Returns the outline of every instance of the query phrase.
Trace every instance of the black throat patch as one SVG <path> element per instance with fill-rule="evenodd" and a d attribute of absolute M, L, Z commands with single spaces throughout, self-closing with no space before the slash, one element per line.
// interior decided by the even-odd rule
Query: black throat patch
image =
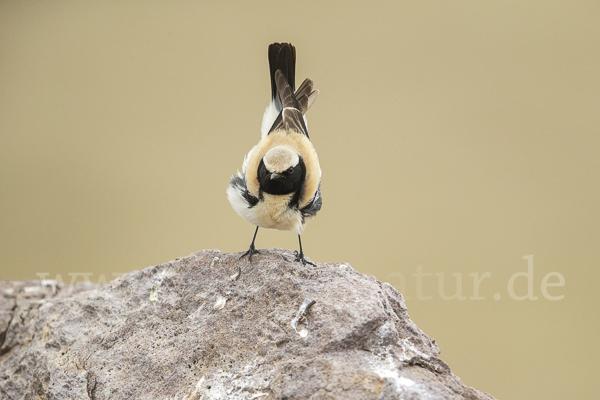
<path fill-rule="evenodd" d="M 271 177 L 272 173 L 268 171 L 262 159 L 259 165 L 257 177 L 259 182 L 260 191 L 262 192 L 274 195 L 287 195 L 295 192 L 298 196 L 305 180 L 306 174 L 306 167 L 301 157 L 300 157 L 297 165 L 290 170 L 282 172 L 279 176 L 273 179 Z"/>

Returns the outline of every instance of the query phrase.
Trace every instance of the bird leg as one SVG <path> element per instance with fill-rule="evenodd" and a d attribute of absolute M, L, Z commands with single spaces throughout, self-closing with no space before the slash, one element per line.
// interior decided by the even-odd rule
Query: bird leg
<path fill-rule="evenodd" d="M 296 257 L 296 261 L 298 261 L 302 263 L 304 265 L 309 264 L 315 266 L 317 265 L 313 262 L 305 258 L 304 255 L 301 242 L 301 238 L 300 235 L 298 235 L 300 251 L 300 253 L 299 254 L 296 250 L 295 253 Z"/>
<path fill-rule="evenodd" d="M 248 250 L 243 254 L 240 257 L 240 259 L 246 256 L 248 256 L 249 261 L 251 262 L 252 256 L 254 254 L 260 254 L 260 253 L 255 247 L 255 241 L 258 230 L 259 227 L 257 226 L 254 234 L 253 239 Z"/>

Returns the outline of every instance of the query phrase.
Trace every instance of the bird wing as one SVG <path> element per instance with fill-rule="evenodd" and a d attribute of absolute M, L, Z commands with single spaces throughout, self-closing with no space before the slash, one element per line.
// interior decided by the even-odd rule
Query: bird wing
<path fill-rule="evenodd" d="M 310 217 L 314 217 L 317 213 L 322 207 L 322 199 L 320 189 L 320 184 L 315 194 L 312 198 L 307 205 L 299 209 L 302 214 L 302 218 Z"/>
<path fill-rule="evenodd" d="M 308 131 L 305 124 L 303 114 L 301 110 L 303 108 L 300 104 L 282 72 L 279 69 L 275 74 L 275 80 L 278 93 L 283 109 L 276 119 L 268 133 L 281 129 L 292 130 L 305 135 L 308 137 Z M 306 103 L 306 109 L 308 106 L 308 97 Z"/>
<path fill-rule="evenodd" d="M 249 208 L 254 207 L 258 203 L 259 199 L 250 193 L 248 189 L 246 184 L 245 177 L 238 174 L 232 176 L 230 182 L 230 186 L 234 188 L 245 201 L 247 203 Z"/>
<path fill-rule="evenodd" d="M 299 104 L 301 113 L 305 114 L 315 101 L 319 94 L 319 90 L 313 90 L 313 86 L 314 84 L 312 80 L 307 78 L 303 82 L 294 94 Z"/>

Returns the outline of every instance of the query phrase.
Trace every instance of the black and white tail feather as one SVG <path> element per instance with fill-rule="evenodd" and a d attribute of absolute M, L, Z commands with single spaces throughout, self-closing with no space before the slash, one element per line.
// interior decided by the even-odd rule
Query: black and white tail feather
<path fill-rule="evenodd" d="M 300 249 L 298 260 L 305 264 L 312 263 L 304 258 L 300 236 L 304 229 L 306 222 L 314 217 L 321 208 L 322 204 L 320 189 L 321 172 L 316 152 L 309 138 L 305 114 L 318 97 L 318 90 L 313 90 L 313 81 L 307 78 L 295 91 L 295 69 L 296 53 L 293 45 L 286 43 L 273 43 L 268 50 L 271 84 L 271 100 L 264 113 L 261 128 L 261 140 L 244 158 L 242 170 L 231 178 L 227 192 L 229 200 L 236 212 L 245 219 L 257 226 L 250 248 L 245 254 L 251 259 L 252 254 L 257 253 L 254 244 L 258 227 L 262 227 L 293 231 L 298 234 Z"/>
<path fill-rule="evenodd" d="M 273 131 L 280 128 L 281 113 L 286 108 L 291 108 L 297 110 L 300 115 L 294 115 L 295 118 L 302 117 L 304 129 L 304 133 L 308 136 L 308 132 L 306 128 L 306 118 L 304 115 L 316 100 L 319 94 L 318 90 L 313 90 L 313 81 L 307 78 L 303 82 L 297 90 L 295 90 L 295 66 L 296 56 L 295 49 L 291 44 L 283 43 L 275 43 L 269 46 L 269 62 L 271 78 L 271 100 L 264 113 L 261 128 L 262 137 L 264 137 Z M 280 77 L 276 72 L 280 70 Z"/>

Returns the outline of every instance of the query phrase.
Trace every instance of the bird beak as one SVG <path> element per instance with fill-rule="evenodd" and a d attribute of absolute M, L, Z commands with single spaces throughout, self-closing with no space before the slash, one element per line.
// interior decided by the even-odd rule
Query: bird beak
<path fill-rule="evenodd" d="M 278 179 L 282 176 L 281 175 L 277 173 L 272 173 L 270 176 L 270 178 L 271 180 Z"/>

